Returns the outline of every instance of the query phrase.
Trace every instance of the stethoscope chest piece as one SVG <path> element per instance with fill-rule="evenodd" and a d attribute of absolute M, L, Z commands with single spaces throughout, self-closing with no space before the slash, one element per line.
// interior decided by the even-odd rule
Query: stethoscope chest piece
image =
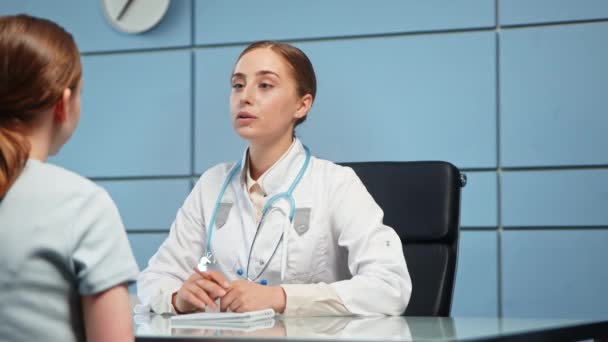
<path fill-rule="evenodd" d="M 197 269 L 202 272 L 206 272 L 212 269 L 215 264 L 215 259 L 211 253 L 207 252 L 206 254 L 201 257 L 197 266 Z"/>

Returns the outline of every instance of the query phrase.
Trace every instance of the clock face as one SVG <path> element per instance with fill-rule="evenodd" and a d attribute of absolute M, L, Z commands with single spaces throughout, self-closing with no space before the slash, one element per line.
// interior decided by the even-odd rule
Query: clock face
<path fill-rule="evenodd" d="M 102 5 L 107 19 L 114 28 L 122 32 L 133 33 L 140 33 L 148 30 L 157 25 L 166 13 L 170 4 L 170 0 L 101 0 Z"/>

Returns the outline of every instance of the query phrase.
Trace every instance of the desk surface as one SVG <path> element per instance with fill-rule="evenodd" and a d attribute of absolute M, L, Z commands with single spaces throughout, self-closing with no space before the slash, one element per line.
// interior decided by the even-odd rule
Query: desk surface
<path fill-rule="evenodd" d="M 481 340 L 502 341 L 518 341 L 541 340 L 553 341 L 566 340 L 578 340 L 594 338 L 604 338 L 608 336 L 608 320 L 602 321 L 551 319 L 509 319 L 487 318 L 446 318 L 424 317 L 310 317 L 304 318 L 278 317 L 269 321 L 261 322 L 258 327 L 252 326 L 245 326 L 230 328 L 212 327 L 178 328 L 172 327 L 169 317 L 158 315 L 135 315 L 136 341 L 164 341 L 172 339 L 189 340 L 208 338 L 219 340 L 230 340 L 244 338 L 250 340 L 286 339 L 290 340 L 327 341 L 471 341 Z"/>

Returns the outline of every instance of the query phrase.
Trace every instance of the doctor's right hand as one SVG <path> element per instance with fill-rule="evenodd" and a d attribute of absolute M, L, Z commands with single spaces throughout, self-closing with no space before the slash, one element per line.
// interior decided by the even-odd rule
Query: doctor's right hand
<path fill-rule="evenodd" d="M 224 296 L 231 285 L 220 272 L 212 270 L 213 271 L 201 272 L 195 269 L 195 272 L 184 282 L 179 290 L 173 294 L 171 302 L 175 310 L 179 313 L 190 313 L 196 311 L 204 311 L 205 306 L 209 305 L 212 309 L 217 310 L 217 306 L 215 300 Z"/>

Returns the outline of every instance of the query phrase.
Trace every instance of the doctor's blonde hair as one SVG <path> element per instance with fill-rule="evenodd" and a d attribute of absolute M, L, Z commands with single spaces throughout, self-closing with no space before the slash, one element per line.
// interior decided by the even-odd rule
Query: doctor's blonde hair
<path fill-rule="evenodd" d="M 313 102 L 316 95 L 317 86 L 315 73 L 311 62 L 305 53 L 295 46 L 286 43 L 274 41 L 265 40 L 255 42 L 246 47 L 241 53 L 237 59 L 237 63 L 244 55 L 253 50 L 261 48 L 269 48 L 283 58 L 290 67 L 297 86 L 297 94 L 301 97 L 310 94 L 313 98 Z M 297 120 L 295 126 L 305 121 L 307 115 Z"/>
<path fill-rule="evenodd" d="M 77 88 L 82 72 L 79 52 L 72 36 L 61 27 L 52 21 L 24 15 L 0 16 L 0 190 L 0 199 L 2 199 L 22 171 L 28 159 L 31 147 L 26 137 L 29 131 L 37 122 L 40 113 L 51 108 L 60 100 L 64 89 L 69 88 L 73 91 Z"/>

